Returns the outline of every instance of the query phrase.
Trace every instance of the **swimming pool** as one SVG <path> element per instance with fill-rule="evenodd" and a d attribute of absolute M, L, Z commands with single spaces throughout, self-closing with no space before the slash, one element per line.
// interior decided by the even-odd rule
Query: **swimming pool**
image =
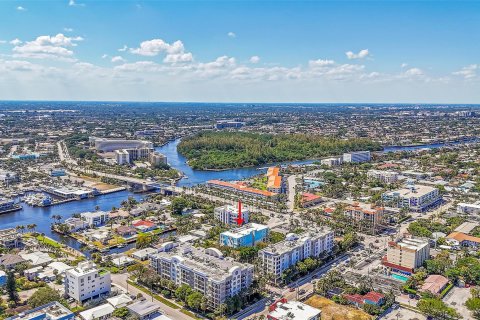
<path fill-rule="evenodd" d="M 391 274 L 391 277 L 395 279 L 400 281 L 405 282 L 408 280 L 408 277 L 396 274 Z"/>

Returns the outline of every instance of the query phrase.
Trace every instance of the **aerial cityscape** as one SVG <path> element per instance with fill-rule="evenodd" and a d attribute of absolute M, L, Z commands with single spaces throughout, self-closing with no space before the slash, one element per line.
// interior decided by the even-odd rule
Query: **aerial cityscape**
<path fill-rule="evenodd" d="M 228 319 L 269 320 L 480 319 L 480 74 L 480 2 L 474 1 L 298 1 L 90 1 L 70 0 L 62 1 L 1 1 L 0 11 L 0 319 L 15 320 L 157 320 Z"/>

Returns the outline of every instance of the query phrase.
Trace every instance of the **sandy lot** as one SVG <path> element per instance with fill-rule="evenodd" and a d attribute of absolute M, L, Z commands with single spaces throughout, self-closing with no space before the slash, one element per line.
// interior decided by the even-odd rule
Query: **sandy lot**
<path fill-rule="evenodd" d="M 369 320 L 374 318 L 361 310 L 357 309 L 353 307 L 337 304 L 331 300 L 325 298 L 320 296 L 315 295 L 308 299 L 305 303 L 322 311 L 321 316 L 321 320 Z"/>

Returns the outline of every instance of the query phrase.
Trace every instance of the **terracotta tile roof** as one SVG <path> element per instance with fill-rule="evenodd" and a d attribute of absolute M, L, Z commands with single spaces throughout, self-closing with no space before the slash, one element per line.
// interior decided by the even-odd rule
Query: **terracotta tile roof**
<path fill-rule="evenodd" d="M 469 241 L 473 242 L 480 243 L 480 238 L 468 235 L 464 233 L 460 232 L 451 232 L 447 237 L 448 239 L 452 239 L 456 240 L 460 242 L 465 241 Z"/>
<path fill-rule="evenodd" d="M 302 196 L 302 202 L 307 202 L 317 200 L 321 198 L 320 196 L 310 193 L 303 193 Z"/>
<path fill-rule="evenodd" d="M 137 227 L 141 227 L 142 226 L 150 228 L 151 227 L 155 226 L 155 223 L 152 222 L 147 220 L 141 220 L 135 223 L 133 223 L 133 226 Z"/>
<path fill-rule="evenodd" d="M 428 291 L 434 294 L 438 294 L 448 283 L 448 279 L 445 277 L 441 275 L 431 275 L 426 279 L 425 279 L 424 283 L 421 288 L 420 291 L 424 292 Z"/>
<path fill-rule="evenodd" d="M 234 189 L 240 191 L 262 195 L 268 197 L 275 196 L 276 194 L 272 192 L 253 188 L 238 184 L 231 183 L 219 180 L 209 180 L 207 183 L 221 186 Z"/>
<path fill-rule="evenodd" d="M 363 296 L 364 300 L 368 300 L 373 302 L 377 304 L 384 298 L 385 298 L 385 295 L 382 295 L 384 294 L 373 291 L 371 291 L 369 292 Z"/>

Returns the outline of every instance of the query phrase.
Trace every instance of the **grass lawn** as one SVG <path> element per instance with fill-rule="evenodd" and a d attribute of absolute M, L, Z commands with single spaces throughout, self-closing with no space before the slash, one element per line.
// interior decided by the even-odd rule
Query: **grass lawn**
<path fill-rule="evenodd" d="M 38 241 L 57 248 L 61 248 L 62 247 L 61 244 L 55 241 L 54 240 L 44 236 L 40 235 L 39 234 L 36 238 Z"/>
<path fill-rule="evenodd" d="M 321 316 L 321 320 L 370 320 L 374 318 L 363 311 L 358 309 L 354 307 L 342 305 L 336 303 L 326 298 L 322 297 L 318 295 L 314 295 L 305 302 L 306 304 L 319 309 L 322 311 Z"/>

